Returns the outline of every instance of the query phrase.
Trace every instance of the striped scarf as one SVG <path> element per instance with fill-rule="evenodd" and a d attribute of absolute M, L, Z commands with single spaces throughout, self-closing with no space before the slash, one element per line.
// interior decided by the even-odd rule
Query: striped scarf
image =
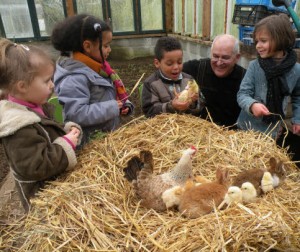
<path fill-rule="evenodd" d="M 73 58 L 83 63 L 96 72 L 101 76 L 105 78 L 110 78 L 115 86 L 117 95 L 117 99 L 123 102 L 123 104 L 125 103 L 128 98 L 128 94 L 127 93 L 124 85 L 122 81 L 118 75 L 111 67 L 107 61 L 106 61 L 102 64 L 96 61 L 82 53 L 78 52 L 74 52 L 73 54 Z"/>

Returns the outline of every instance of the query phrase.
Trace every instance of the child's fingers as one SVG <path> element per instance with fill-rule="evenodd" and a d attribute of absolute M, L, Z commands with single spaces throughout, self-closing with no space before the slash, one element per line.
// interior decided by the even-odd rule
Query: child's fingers
<path fill-rule="evenodd" d="M 270 113 L 270 112 L 266 106 L 262 104 L 261 109 L 261 110 L 264 116 L 265 115 L 269 115 Z"/>
<path fill-rule="evenodd" d="M 80 130 L 78 128 L 74 127 L 72 127 L 70 132 L 74 134 L 78 134 L 79 135 L 80 134 Z"/>
<path fill-rule="evenodd" d="M 189 106 L 190 104 L 188 101 L 184 102 L 178 101 L 178 99 L 174 99 L 172 104 L 175 109 L 182 111 L 186 110 Z"/>
<path fill-rule="evenodd" d="M 178 97 L 179 95 L 176 89 L 175 87 L 174 90 L 173 89 L 175 97 Z"/>
<path fill-rule="evenodd" d="M 129 111 L 129 108 L 127 107 L 123 109 L 122 108 L 121 113 L 123 115 L 127 115 Z"/>
<path fill-rule="evenodd" d="M 123 105 L 122 101 L 118 100 L 117 99 L 118 106 L 120 110 L 123 106 Z"/>
<path fill-rule="evenodd" d="M 296 124 L 294 124 L 293 127 L 293 134 L 295 134 L 300 135 L 300 125 Z"/>
<path fill-rule="evenodd" d="M 73 128 L 66 136 L 72 139 L 78 139 L 79 135 L 80 135 L 80 131 L 76 128 Z"/>
<path fill-rule="evenodd" d="M 263 116 L 271 114 L 270 113 L 268 109 L 264 104 L 260 103 L 254 103 L 251 107 L 252 112 L 254 115 L 254 116 L 258 117 Z"/>
<path fill-rule="evenodd" d="M 189 96 L 189 98 L 193 101 L 197 101 L 199 97 L 199 94 L 198 93 L 194 93 Z"/>

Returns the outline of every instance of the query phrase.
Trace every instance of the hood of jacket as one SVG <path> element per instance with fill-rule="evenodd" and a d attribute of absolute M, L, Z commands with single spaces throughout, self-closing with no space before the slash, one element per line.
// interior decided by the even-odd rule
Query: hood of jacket
<path fill-rule="evenodd" d="M 29 110 L 24 106 L 6 100 L 2 100 L 1 102 L 0 100 L 0 138 L 8 136 L 13 134 L 18 130 L 28 125 L 29 125 L 40 122 L 41 118 L 35 113 Z"/>

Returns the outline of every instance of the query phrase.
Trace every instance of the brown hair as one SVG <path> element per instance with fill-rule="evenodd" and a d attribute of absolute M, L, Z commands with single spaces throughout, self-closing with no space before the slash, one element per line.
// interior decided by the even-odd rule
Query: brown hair
<path fill-rule="evenodd" d="M 30 84 L 36 75 L 48 64 L 55 65 L 52 59 L 43 51 L 37 47 L 33 46 L 28 46 L 14 43 L 7 39 L 0 39 L 0 89 L 5 90 L 11 90 L 15 84 L 19 81 L 24 81 L 28 84 Z"/>
<path fill-rule="evenodd" d="M 293 48 L 295 43 L 295 34 L 292 28 L 291 23 L 287 15 L 285 14 L 281 14 L 277 15 L 271 15 L 261 20 L 256 24 L 254 30 L 253 35 L 254 41 L 256 37 L 256 34 L 263 30 L 267 31 L 270 35 L 271 39 L 271 45 L 272 51 L 289 50 Z"/>

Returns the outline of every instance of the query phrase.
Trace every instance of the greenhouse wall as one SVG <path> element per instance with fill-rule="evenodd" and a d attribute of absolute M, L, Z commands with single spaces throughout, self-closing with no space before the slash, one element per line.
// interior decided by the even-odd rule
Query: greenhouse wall
<path fill-rule="evenodd" d="M 110 23 L 113 29 L 112 57 L 117 57 L 132 58 L 153 55 L 154 46 L 159 36 L 176 36 L 181 40 L 184 47 L 184 58 L 189 59 L 200 57 L 205 57 L 209 56 L 209 48 L 214 37 L 219 34 L 226 33 L 231 34 L 239 38 L 240 25 L 232 23 L 236 0 L 0 0 L 0 36 L 8 38 L 17 42 L 30 41 L 49 40 L 53 26 L 59 21 L 68 16 L 78 13 L 89 13 L 98 17 Z M 295 4 L 295 11 L 299 13 L 299 0 Z M 242 53 L 246 52 L 242 49 Z"/>

